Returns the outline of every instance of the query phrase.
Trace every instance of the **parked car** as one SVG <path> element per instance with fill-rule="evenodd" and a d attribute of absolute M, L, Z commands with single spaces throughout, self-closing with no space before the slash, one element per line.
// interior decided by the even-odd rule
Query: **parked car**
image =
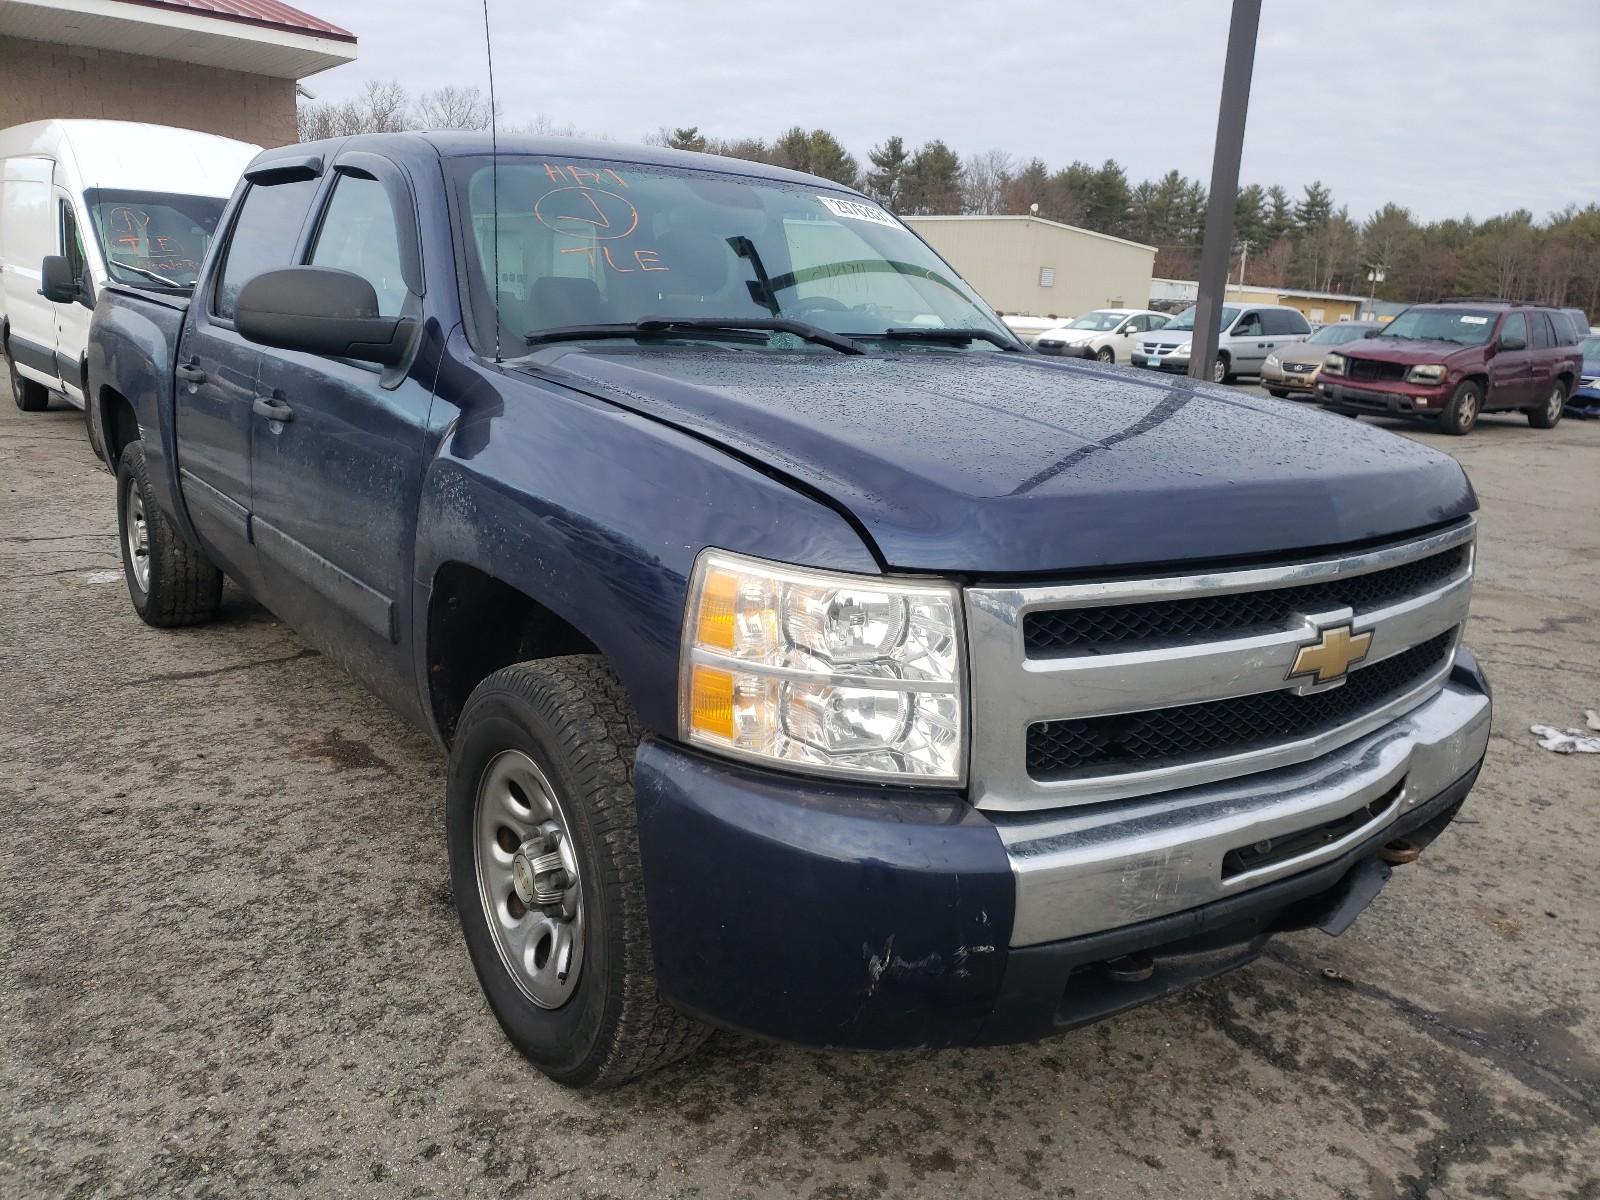
<path fill-rule="evenodd" d="M 1097 359 L 1104 363 L 1126 362 L 1131 358 L 1137 336 L 1164 327 L 1170 319 L 1168 315 L 1148 310 L 1104 309 L 1093 311 L 1041 334 L 1033 344 L 1038 351 L 1048 355 Z"/>
<path fill-rule="evenodd" d="M 1272 395 L 1281 399 L 1300 394 L 1311 396 L 1314 392 L 1314 382 L 1324 357 L 1331 347 L 1344 344 L 1374 335 L 1382 327 L 1380 322 L 1349 321 L 1322 325 L 1303 341 L 1268 352 L 1260 373 L 1261 385 Z"/>
<path fill-rule="evenodd" d="M 1269 352 L 1308 337 L 1312 329 L 1301 312 L 1283 305 L 1224 305 L 1220 311 L 1220 335 L 1218 352 L 1212 371 L 1212 380 L 1221 383 L 1242 375 L 1258 375 Z M 1188 371 L 1196 308 L 1190 307 L 1157 332 L 1139 338 L 1131 362 L 1136 366 L 1183 373 Z"/>
<path fill-rule="evenodd" d="M 1579 343 L 1579 349 L 1582 356 L 1582 364 L 1578 386 L 1569 398 L 1568 408 L 1577 407 L 1584 410 L 1585 416 L 1589 411 L 1600 407 L 1600 335 L 1587 335 Z"/>
<path fill-rule="evenodd" d="M 111 282 L 183 295 L 192 285 L 227 199 L 259 146 L 195 131 L 131 122 L 94 120 L 46 120 L 0 130 L 0 347 L 6 356 L 13 401 L 24 411 L 44 410 L 54 392 L 82 409 L 85 395 L 84 366 L 90 315 L 98 290 Z M 41 262 L 48 256 L 61 257 L 65 274 L 47 296 L 42 294 Z"/>
<path fill-rule="evenodd" d="M 1060 319 L 1054 316 L 1032 316 L 1007 313 L 1003 317 L 1004 322 L 1014 336 L 1027 345 L 1035 347 L 1037 339 L 1045 333 L 1061 324 Z"/>
<path fill-rule="evenodd" d="M 465 944 L 494 1014 L 514 1044 L 551 1077 L 574 1087 L 616 1083 L 690 1052 L 713 1024 L 805 1046 L 901 1049 L 1035 1040 L 1156 999 L 1254 958 L 1284 929 L 1345 930 L 1389 875 L 1446 828 L 1474 783 L 1489 735 L 1489 687 L 1462 640 L 1472 584 L 1475 495 L 1454 459 L 1386 432 L 1199 383 L 1181 398 L 1098 364 L 1070 365 L 1026 351 L 957 275 L 889 212 L 840 184 L 752 162 L 605 142 L 461 134 L 368 135 L 272 150 L 253 161 L 189 298 L 111 284 L 93 313 L 89 375 L 114 470 L 124 571 L 134 611 L 158 628 L 210 620 L 226 574 L 449 749 L 443 835 Z M 1428 937 L 1423 879 L 1417 880 L 1407 938 Z M 367 850 L 350 830 L 350 871 Z"/>
<path fill-rule="evenodd" d="M 1552 429 L 1561 418 L 1566 399 L 1580 380 L 1582 361 L 1575 334 L 1557 309 L 1498 301 L 1416 304 L 1397 315 L 1374 337 L 1327 354 L 1316 385 L 1317 398 L 1333 410 L 1353 415 L 1372 413 L 1434 420 L 1445 433 L 1460 435 L 1472 430 L 1482 412 L 1521 411 L 1535 428 Z"/>

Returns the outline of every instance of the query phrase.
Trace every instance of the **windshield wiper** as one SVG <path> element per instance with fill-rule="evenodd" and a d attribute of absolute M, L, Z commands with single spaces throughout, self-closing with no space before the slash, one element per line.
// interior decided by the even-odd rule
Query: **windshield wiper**
<path fill-rule="evenodd" d="M 137 273 L 165 286 L 180 290 L 190 290 L 191 286 L 163 276 L 153 271 L 113 259 L 110 265 L 117 268 Z"/>
<path fill-rule="evenodd" d="M 695 317 L 691 318 L 648 318 L 636 322 L 569 326 L 533 331 L 525 336 L 530 345 L 593 338 L 629 338 L 691 334 L 698 331 L 738 333 L 748 331 L 789 333 L 806 341 L 826 346 L 846 354 L 863 354 L 866 350 L 856 342 L 806 322 L 789 318 L 738 318 Z"/>
<path fill-rule="evenodd" d="M 887 329 L 880 333 L 854 333 L 853 337 L 906 341 L 920 341 L 966 345 L 975 340 L 987 341 L 1007 351 L 1015 351 L 1021 348 L 1016 342 L 993 330 L 975 327 L 967 328 L 907 327 Z"/>

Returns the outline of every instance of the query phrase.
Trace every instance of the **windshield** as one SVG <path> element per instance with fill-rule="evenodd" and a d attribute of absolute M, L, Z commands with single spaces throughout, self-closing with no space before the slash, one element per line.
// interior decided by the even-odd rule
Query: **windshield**
<path fill-rule="evenodd" d="M 1305 340 L 1309 343 L 1332 345 L 1342 344 L 1363 339 L 1368 333 L 1370 326 L 1342 323 L 1323 326 Z"/>
<path fill-rule="evenodd" d="M 1191 307 L 1183 312 L 1162 328 L 1162 332 L 1193 330 L 1197 308 Z M 1237 317 L 1241 310 L 1237 307 L 1225 306 L 1221 309 L 1219 331 L 1227 328 Z"/>
<path fill-rule="evenodd" d="M 1113 312 L 1091 312 L 1080 317 L 1067 324 L 1064 328 L 1076 330 L 1086 330 L 1100 332 L 1113 330 L 1122 322 L 1127 319 L 1127 315 Z"/>
<path fill-rule="evenodd" d="M 1580 339 L 1579 346 L 1582 356 L 1586 361 L 1600 358 L 1600 336 L 1591 336 Z"/>
<path fill-rule="evenodd" d="M 85 197 L 94 231 L 111 278 L 117 282 L 146 287 L 159 287 L 165 283 L 178 288 L 192 288 L 227 201 L 222 198 L 112 189 L 87 189 Z"/>
<path fill-rule="evenodd" d="M 488 158 L 454 160 L 458 213 L 466 226 L 468 290 L 479 347 L 494 340 L 496 307 L 503 345 L 519 345 L 527 335 L 544 330 L 666 319 L 722 321 L 792 319 L 847 337 L 870 339 L 892 329 L 981 329 L 1015 344 L 1001 320 L 924 243 L 876 204 L 802 185 L 673 167 L 582 160 L 502 157 L 498 170 L 498 207 Z M 895 342 L 897 349 L 980 352 L 1000 349 L 990 342 Z M 802 345 L 792 333 L 771 332 L 768 340 L 786 347 Z M 485 282 L 497 277 L 497 304 Z"/>
<path fill-rule="evenodd" d="M 1380 337 L 1410 340 L 1435 340 L 1452 342 L 1463 345 L 1478 345 L 1486 343 L 1493 334 L 1497 316 L 1492 310 L 1418 309 L 1414 308 L 1403 312 L 1384 327 Z"/>

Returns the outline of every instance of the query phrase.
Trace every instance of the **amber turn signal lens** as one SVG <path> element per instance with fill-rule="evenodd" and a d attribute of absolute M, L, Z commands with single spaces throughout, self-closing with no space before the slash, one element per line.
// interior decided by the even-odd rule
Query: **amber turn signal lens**
<path fill-rule="evenodd" d="M 689 705 L 690 727 L 694 731 L 732 742 L 734 731 L 733 709 L 734 689 L 734 677 L 731 672 L 696 664 L 692 669 Z"/>
<path fill-rule="evenodd" d="M 707 574 L 700 596 L 700 604 L 696 626 L 696 640 L 702 647 L 732 652 L 735 647 L 735 622 L 737 595 L 739 583 L 738 576 L 728 571 L 714 570 Z"/>

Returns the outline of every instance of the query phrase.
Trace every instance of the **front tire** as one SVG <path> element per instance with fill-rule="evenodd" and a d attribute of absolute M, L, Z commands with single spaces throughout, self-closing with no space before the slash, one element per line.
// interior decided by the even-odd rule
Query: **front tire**
<path fill-rule="evenodd" d="M 27 379 L 20 375 L 13 360 L 8 356 L 7 360 L 10 388 L 17 408 L 26 412 L 37 412 L 47 410 L 49 403 L 49 390 L 36 381 Z"/>
<path fill-rule="evenodd" d="M 1100 363 L 1109 365 L 1115 363 L 1116 359 L 1114 349 L 1109 346 L 1101 348 L 1095 356 Z"/>
<path fill-rule="evenodd" d="M 554 1081 L 576 1089 L 611 1087 L 665 1065 L 695 1050 L 710 1030 L 676 1011 L 663 1000 L 655 985 L 638 844 L 631 771 L 640 734 L 621 683 L 598 656 L 570 656 L 513 665 L 491 675 L 472 692 L 458 724 L 447 777 L 446 827 L 455 902 L 472 963 L 491 1009 L 513 1045 Z"/>
<path fill-rule="evenodd" d="M 1219 354 L 1214 362 L 1212 372 L 1212 382 L 1219 384 L 1227 383 L 1231 378 L 1231 364 L 1227 355 Z"/>
<path fill-rule="evenodd" d="M 1267 390 L 1270 395 L 1279 399 L 1288 399 L 1290 396 L 1290 392 L 1284 389 L 1268 388 Z"/>
<path fill-rule="evenodd" d="M 133 441 L 123 450 L 117 469 L 119 530 L 125 576 L 133 607 L 145 623 L 162 629 L 202 624 L 214 618 L 220 604 L 223 575 L 201 551 L 186 542 L 152 498 L 142 443 Z"/>
<path fill-rule="evenodd" d="M 1552 384 L 1551 391 L 1541 407 L 1526 410 L 1528 422 L 1534 429 L 1553 429 L 1561 420 L 1566 400 L 1566 389 L 1562 382 L 1558 381 Z"/>
<path fill-rule="evenodd" d="M 1439 428 L 1446 434 L 1460 436 L 1469 432 L 1476 426 L 1481 409 L 1482 393 L 1480 385 L 1469 379 L 1460 384 L 1439 417 Z"/>

